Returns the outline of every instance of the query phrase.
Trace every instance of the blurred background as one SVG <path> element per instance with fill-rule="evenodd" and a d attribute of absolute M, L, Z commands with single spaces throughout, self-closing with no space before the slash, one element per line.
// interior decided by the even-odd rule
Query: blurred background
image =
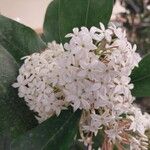
<path fill-rule="evenodd" d="M 38 32 L 42 32 L 42 27 L 44 19 L 45 12 L 48 5 L 52 0 L 0 0 L 0 13 L 3 15 L 15 20 L 28 26 L 29 26 L 34 29 Z"/>
<path fill-rule="evenodd" d="M 112 17 L 112 21 L 113 21 L 124 28 L 127 31 L 129 40 L 132 42 L 137 44 L 138 46 L 139 52 L 142 56 L 149 52 L 150 52 L 150 0 L 116 0 Z"/>

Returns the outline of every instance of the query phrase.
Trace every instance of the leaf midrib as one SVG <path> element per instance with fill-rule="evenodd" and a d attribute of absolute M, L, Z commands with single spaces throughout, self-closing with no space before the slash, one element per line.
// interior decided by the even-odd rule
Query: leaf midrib
<path fill-rule="evenodd" d="M 57 129 L 57 131 L 47 142 L 41 149 L 41 150 L 45 150 L 43 149 L 48 145 L 51 140 L 55 139 L 55 138 L 59 133 L 66 125 L 67 123 L 68 125 L 68 123 L 74 115 L 73 113 L 69 118 L 59 129 L 58 131 Z"/>
<path fill-rule="evenodd" d="M 60 0 L 58 2 L 58 31 L 59 35 L 60 43 L 62 43 L 61 33 L 60 20 L 60 9 L 61 11 L 60 7 L 61 9 L 60 4 Z"/>
<path fill-rule="evenodd" d="M 60 15 L 61 11 L 60 13 L 61 9 L 61 2 L 60 1 L 62 0 L 58 0 L 58 31 L 60 43 L 62 42 L 61 31 L 61 25 L 60 21 L 61 23 L 60 19 Z M 87 26 L 88 21 L 88 17 L 90 8 L 90 4 L 91 0 L 88 0 L 87 5 L 86 13 L 85 16 L 86 16 L 85 19 L 85 26 Z"/>
<path fill-rule="evenodd" d="M 7 42 L 13 47 L 17 50 L 20 50 L 22 53 L 23 54 L 25 55 L 25 51 L 24 51 L 16 45 L 12 44 L 5 36 L 3 36 L 2 32 L 1 34 L 3 38 L 3 40 L 5 40 Z M 3 44 L 2 46 L 6 49 Z M 12 54 L 11 53 L 11 55 L 12 55 Z"/>
<path fill-rule="evenodd" d="M 86 13 L 85 24 L 86 27 L 87 25 L 88 17 L 90 6 L 90 4 L 91 0 L 88 0 Z"/>
<path fill-rule="evenodd" d="M 17 68 L 19 68 L 20 66 L 12 54 L 10 52 L 6 50 L 6 48 L 3 45 L 0 44 L 1 47 L 0 48 L 3 48 L 6 54 L 12 59 L 13 63 L 16 65 Z M 20 114 L 20 112 L 18 112 L 18 110 L 15 111 L 16 115 L 20 118 L 21 121 L 24 122 L 24 125 L 26 125 L 26 123 L 24 119 L 22 119 L 22 115 Z M 20 98 L 18 97 L 18 98 Z M 6 77 L 6 76 L 5 77 Z M 7 77 L 8 78 L 8 77 Z M 11 83 L 10 83 L 11 84 Z M 11 86 L 11 85 L 10 85 Z M 17 101 L 17 100 L 16 100 Z"/>
<path fill-rule="evenodd" d="M 140 81 L 144 79 L 146 79 L 150 77 L 150 75 L 146 75 L 148 76 L 141 77 L 132 81 L 132 83 Z"/>

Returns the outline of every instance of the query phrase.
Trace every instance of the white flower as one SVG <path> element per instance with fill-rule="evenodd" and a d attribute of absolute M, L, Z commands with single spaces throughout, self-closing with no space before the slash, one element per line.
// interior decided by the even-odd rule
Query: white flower
<path fill-rule="evenodd" d="M 99 127 L 99 123 L 97 122 L 91 122 L 90 125 L 85 125 L 81 128 L 83 128 L 83 131 L 89 132 L 90 131 L 94 133 L 96 135 L 97 135 Z"/>
<path fill-rule="evenodd" d="M 105 29 L 105 27 L 101 22 L 100 25 L 100 29 L 96 27 L 92 26 L 94 27 L 91 27 L 90 31 L 91 37 L 95 40 L 100 42 L 101 41 L 104 39 L 106 39 L 106 41 L 110 43 L 112 39 L 112 31 L 109 29 Z"/>
<path fill-rule="evenodd" d="M 79 28 L 73 28 L 73 33 L 70 33 L 65 36 L 66 38 L 71 37 L 78 36 L 79 34 Z"/>
<path fill-rule="evenodd" d="M 107 41 L 107 42 L 111 42 L 112 38 L 112 31 L 109 29 L 105 29 L 105 27 L 101 22 L 100 25 L 100 29 L 101 27 L 100 33 L 100 37 L 99 41 L 100 41 L 105 38 Z"/>
<path fill-rule="evenodd" d="M 107 107 L 112 108 L 113 107 L 113 103 L 109 100 L 111 100 L 109 96 L 107 95 L 107 91 L 105 86 L 103 84 L 102 86 L 99 90 L 94 92 L 95 96 L 94 107 L 95 109 L 99 109 L 101 106 L 102 108 L 105 107 L 103 108 Z"/>
<path fill-rule="evenodd" d="M 92 38 L 93 39 L 97 41 L 99 41 L 103 38 L 102 37 L 100 34 L 101 30 L 98 28 L 93 26 L 92 28 L 91 26 L 90 33 L 90 34 Z"/>
<path fill-rule="evenodd" d="M 140 145 L 141 144 L 140 141 L 133 137 L 132 138 L 130 141 L 130 150 L 141 150 Z"/>
<path fill-rule="evenodd" d="M 133 107 L 132 109 L 134 116 L 129 116 L 129 118 L 130 118 L 132 122 L 130 126 L 129 130 L 133 130 L 133 132 L 137 132 L 136 131 L 142 135 L 144 135 L 146 129 L 144 125 L 145 125 L 145 119 L 143 115 L 142 114 L 141 110 L 139 108 Z"/>
<path fill-rule="evenodd" d="M 119 125 L 115 124 L 114 124 L 113 128 L 109 129 L 110 130 L 105 130 L 105 132 L 109 138 L 111 141 L 112 139 L 112 142 L 116 143 L 114 142 L 118 139 L 120 142 L 122 138 L 121 138 L 120 134 L 122 133 L 122 129 L 117 126 Z"/>
<path fill-rule="evenodd" d="M 130 56 L 129 54 L 130 57 L 128 57 L 128 62 L 130 65 L 131 63 L 134 68 L 135 66 L 138 67 L 138 64 L 141 60 L 141 58 L 139 54 L 137 53 L 135 53 L 135 52 L 137 48 L 136 44 L 133 45 L 133 48 L 131 44 L 129 44 L 129 52 Z"/>
<path fill-rule="evenodd" d="M 110 115 L 108 108 L 103 114 L 99 115 L 95 114 L 91 114 L 91 117 L 93 122 L 97 122 L 98 125 L 99 123 L 99 127 L 102 125 L 108 125 L 109 122 L 114 122 L 115 117 L 114 119 L 114 117 Z"/>
<path fill-rule="evenodd" d="M 100 76 L 102 80 L 102 82 L 107 83 L 108 83 L 112 80 L 117 76 L 117 72 L 115 71 L 111 65 L 111 63 L 106 64 L 102 63 L 99 64 L 101 64 L 100 68 L 101 66 L 100 72 L 101 70 Z"/>
<path fill-rule="evenodd" d="M 86 89 L 90 84 L 90 82 L 85 80 L 81 81 L 76 79 L 75 81 L 71 83 L 66 85 L 64 91 L 66 98 L 67 101 L 70 102 L 74 109 L 75 112 L 78 108 L 87 110 L 90 109 L 89 96 L 91 94 L 87 93 L 89 94 L 86 93 Z"/>
<path fill-rule="evenodd" d="M 81 109 L 83 113 L 81 120 L 83 120 L 81 127 L 84 132 L 97 134 L 100 129 L 103 129 L 110 142 L 117 143 L 123 142 L 123 139 L 127 137 L 125 140 L 130 141 L 130 149 L 136 149 L 135 142 L 137 141 L 129 137 L 132 137 L 131 132 L 134 135 L 140 135 L 144 136 L 145 132 L 150 126 L 149 122 L 150 118 L 148 114 L 142 114 L 140 110 L 133 107 L 134 98 L 131 94 L 131 89 L 133 89 L 133 85 L 130 81 L 130 75 L 133 69 L 138 66 L 139 61 L 141 60 L 140 56 L 136 52 L 136 45 L 132 46 L 127 40 L 125 31 L 113 25 L 107 29 L 101 22 L 99 28 L 93 26 L 89 31 L 87 27 L 74 28 L 72 33 L 67 34 L 66 37 L 70 38 L 70 41 L 63 46 L 62 44 L 58 44 L 55 42 L 49 43 L 47 48 L 40 53 L 35 53 L 30 56 L 24 57 L 24 63 L 19 70 L 19 74 L 17 78 L 17 82 L 13 84 L 13 87 L 18 88 L 18 93 L 19 97 L 23 97 L 30 109 L 38 113 L 37 119 L 41 122 L 55 114 L 58 116 L 62 110 L 67 109 L 68 105 L 72 107 L 74 111 Z M 145 141 L 141 142 L 143 143 L 142 148 Z"/>
<path fill-rule="evenodd" d="M 57 80 L 57 76 L 56 72 L 54 74 L 54 70 L 56 71 L 55 66 L 56 68 L 56 63 L 54 63 L 55 57 L 57 57 L 62 53 L 64 52 L 63 47 L 62 45 L 59 45 L 54 42 L 50 43 L 52 44 L 48 44 L 48 47 L 44 52 L 40 53 L 35 53 L 30 56 L 26 56 L 25 62 L 19 70 L 20 75 L 17 78 L 17 83 L 12 84 L 14 88 L 18 87 L 18 92 L 19 97 L 24 97 L 24 98 L 31 110 L 33 110 L 38 113 L 39 117 L 37 117 L 40 122 L 45 120 L 54 114 L 55 114 L 59 115 L 61 110 L 65 108 L 64 105 L 65 104 L 64 100 L 60 99 L 63 95 L 64 94 L 60 92 L 60 96 L 58 96 L 58 92 L 56 91 L 55 93 L 55 87 L 51 86 L 56 84 L 58 79 Z M 55 81 L 53 80 L 51 79 L 55 79 Z"/>
<path fill-rule="evenodd" d="M 109 28 L 111 30 L 112 30 L 117 38 L 123 40 L 127 40 L 126 35 L 126 34 L 125 30 L 121 29 L 122 28 L 116 27 L 112 22 L 111 25 Z"/>
<path fill-rule="evenodd" d="M 119 79 L 120 78 L 115 78 L 114 81 L 116 85 L 114 88 L 115 88 L 114 91 L 115 93 L 127 95 L 127 97 L 130 93 L 130 89 L 133 89 L 133 84 L 129 84 L 130 82 L 130 78 L 125 76 L 123 76 Z"/>
<path fill-rule="evenodd" d="M 99 81 L 100 76 L 102 71 L 102 63 L 98 63 L 100 62 L 95 58 L 94 60 L 90 60 L 90 62 L 86 62 L 81 60 L 80 63 L 81 69 L 78 74 L 79 77 L 89 78 L 90 80 Z"/>
<path fill-rule="evenodd" d="M 93 50 L 97 48 L 94 44 L 91 37 L 89 32 L 88 31 L 87 33 L 88 29 L 84 27 L 82 27 L 80 32 L 75 36 L 74 37 L 72 33 L 71 35 L 72 37 L 68 45 L 68 43 L 67 43 L 64 45 L 65 49 L 71 51 L 71 53 L 76 54 L 78 54 L 82 52 L 83 51 L 90 52 L 88 51 Z M 84 32 L 85 31 L 87 32 Z"/>
<path fill-rule="evenodd" d="M 52 57 L 53 58 L 58 56 L 65 51 L 64 50 L 64 49 L 62 44 L 57 44 L 54 40 L 52 43 L 48 43 L 48 51 L 44 52 L 46 53 L 41 53 L 41 55 L 45 55 L 43 57 L 47 59 L 48 59 L 50 55 L 49 52 L 50 50 L 52 54 L 51 53 Z"/>
<path fill-rule="evenodd" d="M 144 113 L 143 116 L 144 120 L 143 118 L 144 122 L 144 126 L 146 130 L 149 129 L 150 129 L 150 115 L 148 113 Z"/>

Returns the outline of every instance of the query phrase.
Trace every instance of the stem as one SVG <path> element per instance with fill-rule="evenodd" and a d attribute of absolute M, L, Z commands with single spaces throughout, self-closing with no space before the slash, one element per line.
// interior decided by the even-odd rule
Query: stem
<path fill-rule="evenodd" d="M 113 146 L 112 141 L 111 143 L 106 135 L 105 134 L 105 138 L 102 146 L 102 150 L 113 150 Z"/>

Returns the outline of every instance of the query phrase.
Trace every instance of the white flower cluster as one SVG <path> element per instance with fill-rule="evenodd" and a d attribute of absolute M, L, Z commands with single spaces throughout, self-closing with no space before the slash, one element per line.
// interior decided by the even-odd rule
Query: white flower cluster
<path fill-rule="evenodd" d="M 100 23 L 100 28 L 93 27 L 89 30 L 85 27 L 81 27 L 81 30 L 74 28 L 72 33 L 65 35 L 71 40 L 63 46 L 55 43 L 55 42 L 49 44 L 47 49 L 40 53 L 35 53 L 30 56 L 25 57 L 25 61 L 19 71 L 19 75 L 17 79 L 17 83 L 12 84 L 15 88 L 19 88 L 19 97 L 23 97 L 32 111 L 38 112 L 39 116 L 37 119 L 41 122 L 45 120 L 54 114 L 59 115 L 62 109 L 66 109 L 70 104 L 73 108 L 75 112 L 78 108 L 83 110 L 81 122 L 83 132 L 91 132 L 96 134 L 99 129 L 103 129 L 108 138 L 113 142 L 119 141 L 120 142 L 125 142 L 130 144 L 131 150 L 136 150 L 141 149 L 142 141 L 145 145 L 145 140 L 139 140 L 139 137 L 145 137 L 144 132 L 148 125 L 145 121 L 141 121 L 141 119 L 146 120 L 141 113 L 140 110 L 135 109 L 132 104 L 134 98 L 131 94 L 131 89 L 133 89 L 133 84 L 130 83 L 130 75 L 133 68 L 138 66 L 139 61 L 141 60 L 140 56 L 136 52 L 136 45 L 132 46 L 127 40 L 125 32 L 113 25 L 106 29 L 102 23 Z M 136 137 L 131 135 L 134 133 Z M 136 143 L 139 142 L 139 147 Z"/>
<path fill-rule="evenodd" d="M 48 44 L 48 48 L 44 51 L 41 53 L 35 53 L 30 56 L 23 57 L 22 59 L 26 59 L 24 63 L 19 70 L 19 75 L 17 78 L 17 83 L 12 84 L 14 85 L 12 86 L 16 88 L 19 87 L 18 92 L 19 97 L 23 97 L 30 109 L 36 112 L 38 112 L 39 116 L 39 117 L 36 118 L 41 122 L 45 120 L 51 116 L 55 113 L 59 115 L 61 110 L 65 107 L 62 106 L 65 104 L 62 93 L 59 89 L 55 87 L 55 83 L 57 83 L 58 76 L 57 75 L 58 72 L 54 72 L 54 69 L 56 65 L 54 59 L 62 53 L 64 52 L 63 46 L 59 45 L 54 42 Z M 53 82 L 54 86 L 52 84 Z"/>

